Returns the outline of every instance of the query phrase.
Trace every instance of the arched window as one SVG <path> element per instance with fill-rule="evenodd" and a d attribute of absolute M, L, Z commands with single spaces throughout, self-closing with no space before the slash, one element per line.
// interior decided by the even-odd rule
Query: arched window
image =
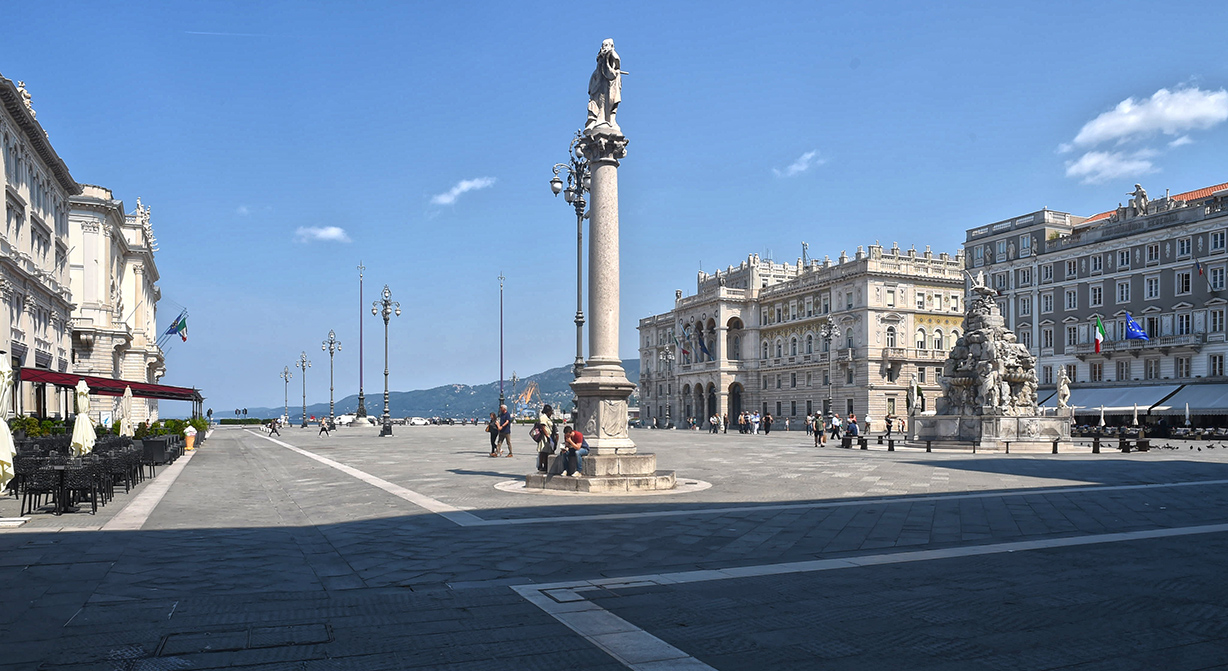
<path fill-rule="evenodd" d="M 732 338 L 730 350 L 730 359 L 740 359 L 740 336 L 735 335 Z"/>
<path fill-rule="evenodd" d="M 918 328 L 916 336 L 916 349 L 926 349 L 927 347 L 926 332 L 924 328 Z"/>
<path fill-rule="evenodd" d="M 775 346 L 775 356 L 779 357 L 783 356 L 783 341 L 777 339 Z"/>
<path fill-rule="evenodd" d="M 894 326 L 888 326 L 886 329 L 886 346 L 892 348 L 896 347 L 896 330 Z"/>
<path fill-rule="evenodd" d="M 790 345 L 790 355 L 795 357 L 798 353 L 798 341 L 796 337 L 792 337 Z"/>
<path fill-rule="evenodd" d="M 933 336 L 933 348 L 936 350 L 943 350 L 945 343 L 941 329 L 936 329 Z"/>
<path fill-rule="evenodd" d="M 809 334 L 806 337 L 806 354 L 813 354 L 813 339 L 814 341 L 813 335 Z"/>
<path fill-rule="evenodd" d="M 765 340 L 762 344 L 762 350 L 761 359 L 767 359 L 769 355 L 769 343 Z"/>

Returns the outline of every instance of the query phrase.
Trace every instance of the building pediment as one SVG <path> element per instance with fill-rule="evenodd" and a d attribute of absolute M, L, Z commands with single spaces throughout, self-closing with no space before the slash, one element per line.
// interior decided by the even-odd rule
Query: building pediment
<path fill-rule="evenodd" d="M 1142 311 L 1143 314 L 1150 314 L 1162 312 L 1161 308 L 1157 306 L 1150 306 Z"/>

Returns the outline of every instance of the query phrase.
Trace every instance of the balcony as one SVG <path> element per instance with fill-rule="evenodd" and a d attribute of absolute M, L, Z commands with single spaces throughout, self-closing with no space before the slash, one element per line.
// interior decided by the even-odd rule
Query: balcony
<path fill-rule="evenodd" d="M 935 360 L 944 361 L 948 358 L 948 351 L 944 349 L 932 349 L 889 347 L 882 348 L 882 359 L 890 361 L 897 361 L 914 360 L 931 361 Z"/>
<path fill-rule="evenodd" d="M 1197 333 L 1154 337 L 1149 340 L 1132 340 L 1106 341 L 1101 344 L 1101 354 L 1106 358 L 1112 358 L 1112 354 L 1122 354 L 1127 353 L 1134 357 L 1138 357 L 1140 353 L 1148 351 L 1157 352 L 1166 355 L 1173 349 L 1187 349 L 1193 352 L 1199 352 L 1207 339 L 1206 333 Z M 1082 343 L 1069 348 L 1080 360 L 1084 360 L 1087 356 L 1095 354 L 1095 343 Z"/>

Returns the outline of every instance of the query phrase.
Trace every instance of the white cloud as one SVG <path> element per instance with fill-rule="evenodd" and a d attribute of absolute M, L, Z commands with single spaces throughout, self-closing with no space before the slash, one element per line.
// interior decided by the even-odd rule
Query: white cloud
<path fill-rule="evenodd" d="M 1138 175 L 1154 172 L 1155 168 L 1149 158 L 1154 156 L 1154 152 L 1144 150 L 1129 154 L 1118 152 L 1091 151 L 1086 153 L 1077 160 L 1068 162 L 1066 168 L 1066 176 L 1079 179 L 1086 184 L 1096 184 L 1120 177 L 1133 178 Z"/>
<path fill-rule="evenodd" d="M 1171 91 L 1161 88 L 1148 99 L 1136 100 L 1132 97 L 1121 102 L 1112 110 L 1101 114 L 1084 125 L 1074 139 L 1073 144 L 1082 147 L 1091 147 L 1108 141 L 1123 141 L 1152 135 L 1158 132 L 1168 135 L 1176 135 L 1191 130 L 1206 130 L 1228 119 L 1228 91 L 1221 89 L 1217 91 L 1207 91 L 1194 87 Z"/>
<path fill-rule="evenodd" d="M 792 177 L 807 171 L 812 167 L 823 164 L 827 161 L 821 158 L 817 158 L 818 153 L 815 149 L 803 154 L 791 164 L 782 170 L 773 167 L 773 173 L 779 177 Z"/>
<path fill-rule="evenodd" d="M 302 243 L 317 242 L 329 242 L 350 243 L 351 239 L 343 228 L 332 226 L 325 227 L 299 227 L 295 233 L 295 240 Z"/>
<path fill-rule="evenodd" d="M 495 184 L 497 178 L 489 177 L 480 177 L 469 180 L 463 180 L 459 182 L 446 192 L 431 197 L 431 203 L 438 205 L 450 205 L 455 203 L 459 196 L 469 191 L 487 188 Z"/>
<path fill-rule="evenodd" d="M 250 214 L 250 210 L 246 205 L 241 205 L 236 208 L 236 213 L 242 216 L 246 216 Z"/>
<path fill-rule="evenodd" d="M 1187 135 L 1183 135 L 1168 143 L 1169 148 L 1174 148 L 1187 145 L 1193 143 L 1193 140 Z"/>

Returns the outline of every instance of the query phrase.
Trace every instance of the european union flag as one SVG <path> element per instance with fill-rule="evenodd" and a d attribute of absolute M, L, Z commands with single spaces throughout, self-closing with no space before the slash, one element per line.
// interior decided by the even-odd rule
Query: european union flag
<path fill-rule="evenodd" d="M 1129 313 L 1126 313 L 1127 318 L 1126 323 L 1126 339 L 1131 339 L 1150 340 L 1144 329 L 1135 321 Z"/>

